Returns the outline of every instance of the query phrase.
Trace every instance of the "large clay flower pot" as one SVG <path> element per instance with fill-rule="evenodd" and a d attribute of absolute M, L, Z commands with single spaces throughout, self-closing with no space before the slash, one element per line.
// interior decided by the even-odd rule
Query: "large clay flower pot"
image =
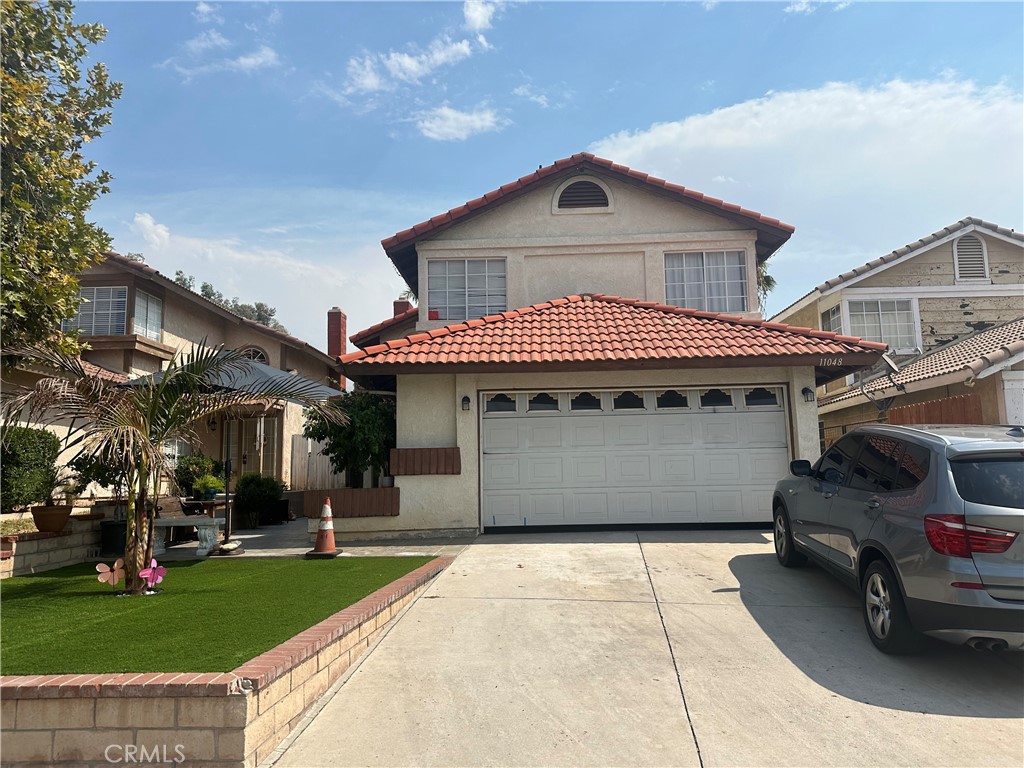
<path fill-rule="evenodd" d="M 54 506 L 35 506 L 30 509 L 36 528 L 41 532 L 60 533 L 67 524 L 73 508 L 69 505 L 56 505 Z"/>

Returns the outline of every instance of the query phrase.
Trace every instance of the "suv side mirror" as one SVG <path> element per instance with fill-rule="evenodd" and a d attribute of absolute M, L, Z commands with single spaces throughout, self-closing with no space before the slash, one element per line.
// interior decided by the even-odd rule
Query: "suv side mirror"
<path fill-rule="evenodd" d="M 798 477 L 806 477 L 812 475 L 812 466 L 809 460 L 799 460 L 791 461 L 789 466 L 791 474 Z"/>

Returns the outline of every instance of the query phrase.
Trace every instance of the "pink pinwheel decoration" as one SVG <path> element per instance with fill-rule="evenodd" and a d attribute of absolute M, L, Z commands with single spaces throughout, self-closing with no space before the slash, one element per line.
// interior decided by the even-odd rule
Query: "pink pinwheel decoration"
<path fill-rule="evenodd" d="M 143 569 L 139 572 L 139 576 L 144 579 L 149 587 L 152 588 L 157 584 L 161 583 L 167 572 L 166 568 L 162 566 L 158 566 L 156 560 L 152 559 L 150 567 Z"/>
<path fill-rule="evenodd" d="M 118 559 L 111 567 L 101 563 L 96 565 L 96 570 L 99 572 L 98 581 L 102 583 L 107 582 L 114 588 L 125 576 L 124 563 L 124 559 Z"/>

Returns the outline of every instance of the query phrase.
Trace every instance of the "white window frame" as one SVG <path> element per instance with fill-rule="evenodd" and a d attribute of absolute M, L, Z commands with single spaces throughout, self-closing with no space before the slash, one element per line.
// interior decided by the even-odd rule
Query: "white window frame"
<path fill-rule="evenodd" d="M 952 244 L 953 251 L 954 271 L 956 284 L 991 284 L 989 260 L 985 239 L 980 236 L 978 232 L 970 232 L 961 235 L 954 240 Z M 981 243 L 984 266 L 986 277 L 980 278 L 969 278 L 961 277 L 960 272 L 960 262 L 958 256 L 958 247 L 959 243 L 963 238 L 968 236 L 976 239 Z"/>
<path fill-rule="evenodd" d="M 162 335 L 163 300 L 155 295 L 136 289 L 135 296 L 133 322 L 133 331 L 135 335 L 139 335 L 152 340 L 161 341 Z M 157 314 L 155 330 L 153 330 L 150 321 L 154 308 Z M 144 316 L 140 319 L 140 309 L 144 312 Z"/>
<path fill-rule="evenodd" d="M 910 301 L 914 324 L 915 348 L 890 348 L 890 352 L 897 354 L 914 354 L 919 350 L 923 350 L 923 342 L 918 299 L 916 297 L 886 296 L 872 295 L 874 296 L 856 296 L 842 299 L 842 311 L 843 335 L 855 336 L 852 327 L 849 305 L 850 301 Z"/>
<path fill-rule="evenodd" d="M 842 334 L 843 332 L 843 313 L 841 304 L 837 304 L 819 312 L 819 322 L 821 325 L 821 330 Z M 826 328 L 821 318 L 828 313 L 830 322 L 838 321 L 838 328 Z M 831 316 L 835 313 L 835 317 Z"/>
<path fill-rule="evenodd" d="M 460 322 L 502 312 L 507 311 L 508 281 L 507 260 L 503 258 L 455 259 L 427 259 L 427 305 L 428 319 L 433 311 L 438 313 L 437 319 L 446 322 Z M 442 289 L 430 287 L 430 273 L 431 265 L 443 262 L 450 264 L 464 264 L 463 274 L 465 283 L 462 289 L 464 302 L 461 306 L 464 311 L 465 317 L 452 317 L 448 300 L 448 293 L 456 292 L 449 287 L 451 275 L 446 274 L 446 286 Z M 480 314 L 470 314 L 469 276 L 468 269 L 471 263 L 482 262 L 484 266 L 484 312 Z M 497 277 L 496 272 L 493 276 L 489 271 L 492 263 L 500 263 L 502 267 L 502 278 L 505 284 L 500 294 L 502 304 L 491 303 L 492 299 L 498 296 L 497 289 L 492 289 L 488 284 L 491 277 Z M 431 296 L 437 292 L 445 293 L 445 303 L 441 305 L 435 304 Z"/>
<path fill-rule="evenodd" d="M 611 188 L 603 181 L 597 177 L 586 175 L 577 175 L 569 178 L 557 186 L 554 192 L 551 203 L 551 211 L 553 215 L 577 215 L 610 214 L 615 213 L 615 203 Z M 558 203 L 562 193 L 567 187 L 582 180 L 594 183 L 604 191 L 608 201 L 608 206 L 578 208 L 559 208 Z"/>
<path fill-rule="evenodd" d="M 749 286 L 749 267 L 746 251 L 742 249 L 733 249 L 724 248 L 718 249 L 696 251 L 668 251 L 663 254 L 663 268 L 662 275 L 665 286 L 666 304 L 703 311 L 727 314 L 745 313 L 750 311 L 751 301 Z M 707 268 L 706 259 L 708 253 L 723 253 L 727 258 L 731 255 L 739 255 L 743 273 L 742 281 L 726 281 L 726 285 L 734 283 L 742 285 L 742 297 L 726 294 L 723 298 L 727 301 L 734 298 L 742 298 L 743 303 L 742 309 L 711 309 L 708 305 L 709 298 L 707 289 L 710 283 L 707 278 Z M 678 256 L 682 257 L 700 255 L 704 277 L 703 282 L 703 306 L 699 307 L 686 303 L 678 303 L 669 297 L 669 285 L 687 286 L 687 282 L 670 282 L 668 278 L 669 262 L 669 256 Z M 727 263 L 724 268 L 729 269 Z"/>
<path fill-rule="evenodd" d="M 65 332 L 74 330 L 78 330 L 82 336 L 121 336 L 126 335 L 128 315 L 128 285 L 99 285 L 97 286 L 81 286 L 79 290 L 80 304 L 75 316 L 62 322 L 62 328 Z M 95 306 L 89 313 L 92 319 L 92 324 L 88 327 L 81 326 L 81 310 L 85 304 L 97 301 L 95 291 L 104 289 L 111 290 L 111 302 L 118 300 L 113 298 L 113 291 L 123 292 L 124 307 L 121 313 L 120 331 L 110 326 L 109 322 L 117 313 L 112 310 L 106 312 L 108 323 L 104 330 L 113 332 L 96 333 Z M 85 297 L 86 292 L 92 292 L 92 298 Z"/>

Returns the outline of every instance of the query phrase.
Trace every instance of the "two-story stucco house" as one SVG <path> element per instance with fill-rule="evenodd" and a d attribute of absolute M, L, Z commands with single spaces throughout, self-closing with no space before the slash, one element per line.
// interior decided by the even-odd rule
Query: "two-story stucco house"
<path fill-rule="evenodd" d="M 770 521 L 771 489 L 791 458 L 818 454 L 814 386 L 876 363 L 886 346 L 836 334 L 762 322 L 757 299 L 756 267 L 787 241 L 794 229 L 783 222 L 587 154 L 576 154 L 382 241 L 386 254 L 420 298 L 420 307 L 395 306 L 395 316 L 352 337 L 362 350 L 342 357 L 344 373 L 368 388 L 397 391 L 397 447 L 391 464 L 402 499 L 397 517 L 336 520 L 344 531 L 482 530 L 500 527 Z"/>
<path fill-rule="evenodd" d="M 82 302 L 76 316 L 63 324 L 66 330 L 77 329 L 89 348 L 82 353 L 83 360 L 98 367 L 99 372 L 109 377 L 109 372 L 129 378 L 158 372 L 176 352 L 192 350 L 201 344 L 239 349 L 255 360 L 323 384 L 338 379 L 337 355 L 344 351 L 345 316 L 336 308 L 328 314 L 329 355 L 299 339 L 239 316 L 181 286 L 144 263 L 109 252 L 103 261 L 79 274 Z M 167 451 L 180 453 L 198 451 L 217 459 L 231 457 L 236 479 L 241 473 L 256 472 L 290 482 L 292 435 L 301 434 L 304 420 L 301 406 L 283 401 L 266 410 L 258 409 L 235 413 L 230 444 L 226 442 L 225 415 L 204 426 L 202 446 L 167 446 Z"/>
<path fill-rule="evenodd" d="M 892 382 L 875 370 L 866 396 L 853 376 L 831 382 L 819 394 L 821 426 L 827 441 L 855 423 L 878 420 L 881 408 L 896 408 L 961 395 L 975 395 L 980 405 L 979 418 L 986 423 L 1004 423 L 1020 414 L 1024 391 L 1024 367 L 1019 356 L 1019 319 L 1024 313 L 1024 234 L 975 218 L 966 218 L 822 284 L 773 317 L 773 321 L 823 329 L 888 343 L 891 357 L 902 370 Z"/>

